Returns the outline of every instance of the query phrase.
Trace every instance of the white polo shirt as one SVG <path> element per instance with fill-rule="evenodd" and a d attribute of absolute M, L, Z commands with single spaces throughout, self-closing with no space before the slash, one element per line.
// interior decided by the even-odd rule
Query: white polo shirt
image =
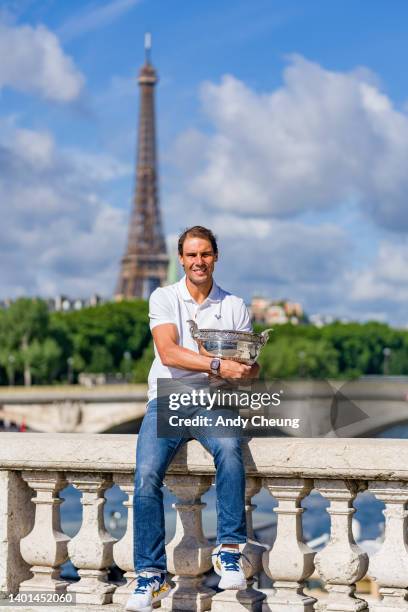
<path fill-rule="evenodd" d="M 249 313 L 242 299 L 223 290 L 213 281 L 212 289 L 203 303 L 199 304 L 195 301 L 188 290 L 185 275 L 179 282 L 165 287 L 157 288 L 152 294 L 149 301 L 149 307 L 150 329 L 153 330 L 156 326 L 166 323 L 171 323 L 177 326 L 179 341 L 179 345 L 199 353 L 197 344 L 191 335 L 190 328 L 187 322 L 190 319 L 195 320 L 199 328 L 247 331 L 252 331 Z M 148 382 L 149 386 L 148 395 L 149 401 L 157 397 L 157 378 L 173 378 L 207 376 L 207 374 L 163 365 L 155 345 L 155 358 L 149 373 Z"/>

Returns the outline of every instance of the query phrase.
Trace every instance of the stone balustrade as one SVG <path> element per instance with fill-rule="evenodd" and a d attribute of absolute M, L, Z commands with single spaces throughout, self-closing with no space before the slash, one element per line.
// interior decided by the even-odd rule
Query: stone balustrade
<path fill-rule="evenodd" d="M 247 473 L 246 504 L 248 532 L 251 540 L 244 549 L 248 585 L 246 591 L 217 593 L 203 583 L 204 574 L 211 568 L 212 548 L 203 530 L 201 497 L 211 485 L 214 473 L 212 458 L 197 442 L 191 442 L 180 451 L 167 474 L 166 484 L 176 496 L 177 527 L 174 537 L 167 546 L 168 563 L 176 586 L 171 597 L 163 601 L 162 608 L 168 610 L 231 612 L 242 610 L 288 612 L 371 610 L 377 612 L 408 611 L 408 554 L 407 531 L 408 473 L 408 441 L 381 439 L 278 439 L 252 439 L 244 450 Z M 3 594 L 36 592 L 76 594 L 76 610 L 121 610 L 134 583 L 132 533 L 133 519 L 132 496 L 136 436 L 88 434 L 7 434 L 0 434 L 0 590 Z M 385 539 L 378 552 L 369 559 L 354 541 L 352 531 L 353 502 L 360 491 L 368 490 L 385 504 Z M 327 499 L 331 525 L 330 540 L 317 554 L 303 542 L 301 501 L 316 489 Z M 251 499 L 264 487 L 276 501 L 277 527 L 275 541 L 257 545 L 253 540 L 252 516 L 256 508 Z M 127 494 L 127 530 L 118 542 L 106 530 L 103 518 L 105 493 L 115 483 Z M 61 531 L 59 491 L 71 483 L 81 494 L 83 514 L 80 530 L 71 539 Z M 368 574 L 378 583 L 380 599 L 367 600 L 355 595 L 356 582 Z M 60 567 L 68 558 L 78 570 L 79 582 L 68 582 L 60 577 Z M 311 574 L 318 575 L 326 591 L 325 595 L 314 597 L 304 587 Z M 273 582 L 273 589 L 259 590 L 253 577 L 263 568 Z M 108 582 L 108 568 L 114 563 L 124 571 L 124 582 L 119 585 Z M 41 609 L 27 605 L 17 608 L 23 612 Z M 73 610 L 68 606 L 57 605 L 54 610 Z M 0 602 L 0 612 L 9 608 Z"/>

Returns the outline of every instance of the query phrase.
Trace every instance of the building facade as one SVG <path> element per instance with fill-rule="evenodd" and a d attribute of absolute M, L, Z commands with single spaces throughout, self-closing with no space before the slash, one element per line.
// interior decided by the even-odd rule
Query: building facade
<path fill-rule="evenodd" d="M 266 298 L 257 296 L 252 298 L 250 309 L 252 317 L 255 322 L 268 325 L 277 324 L 283 324 L 287 323 L 298 324 L 304 315 L 301 304 L 284 300 L 276 301 Z"/>

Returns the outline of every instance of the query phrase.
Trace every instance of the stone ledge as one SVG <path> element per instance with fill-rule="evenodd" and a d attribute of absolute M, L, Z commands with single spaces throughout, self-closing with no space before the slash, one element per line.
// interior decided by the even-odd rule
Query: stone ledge
<path fill-rule="evenodd" d="M 408 439 L 380 439 L 372 440 L 368 438 L 253 438 L 244 450 L 246 470 L 248 474 L 256 476 L 352 479 L 369 480 L 395 480 L 408 481 Z M 135 468 L 135 455 L 136 435 L 86 434 L 0 433 L 0 470 L 19 470 L 26 469 L 95 472 L 132 473 Z M 214 474 L 213 459 L 197 441 L 191 441 L 180 450 L 167 473 L 176 474 Z"/>

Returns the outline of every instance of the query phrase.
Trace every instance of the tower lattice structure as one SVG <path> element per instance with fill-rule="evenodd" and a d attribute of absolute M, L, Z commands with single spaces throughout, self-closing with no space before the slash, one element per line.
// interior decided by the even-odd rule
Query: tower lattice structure
<path fill-rule="evenodd" d="M 153 290 L 165 282 L 167 275 L 169 261 L 162 229 L 159 201 L 156 142 L 154 89 L 158 79 L 157 74 L 150 61 L 150 35 L 145 40 L 145 62 L 140 71 L 138 80 L 140 89 L 140 100 L 139 123 L 137 153 L 136 186 L 129 228 L 127 246 L 125 254 L 121 261 L 121 268 L 115 295 L 116 299 L 148 298 Z"/>

